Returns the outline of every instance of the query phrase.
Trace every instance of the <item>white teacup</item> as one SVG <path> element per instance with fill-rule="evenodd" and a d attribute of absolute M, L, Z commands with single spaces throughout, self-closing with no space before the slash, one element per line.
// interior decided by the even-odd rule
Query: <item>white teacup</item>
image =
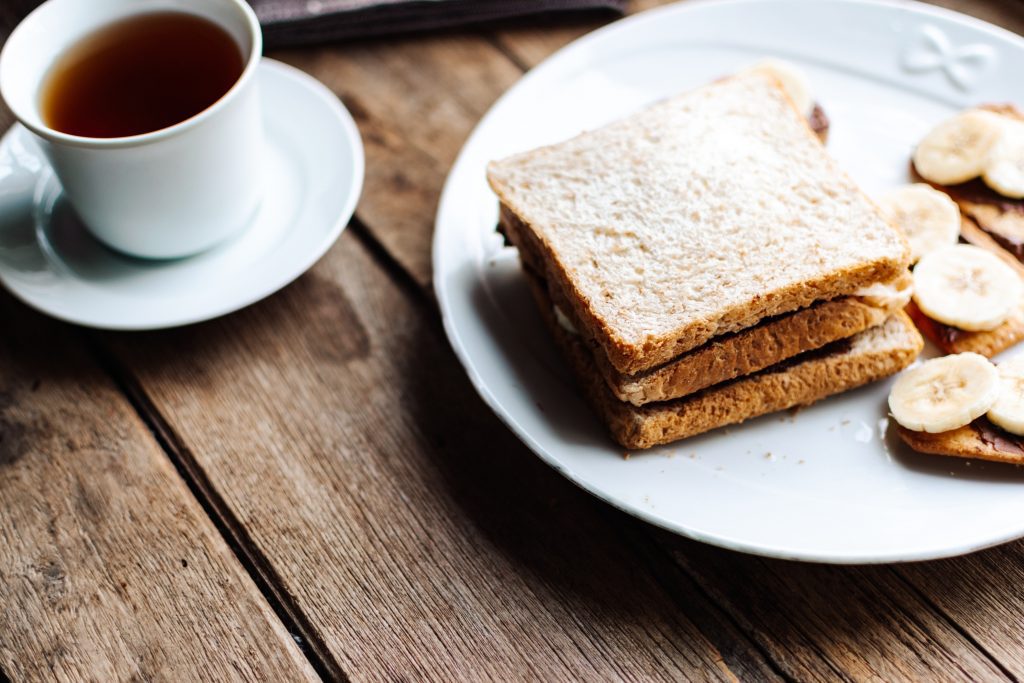
<path fill-rule="evenodd" d="M 92 233 L 104 243 L 124 253 L 145 258 L 171 258 L 192 255 L 216 245 L 245 226 L 257 210 L 262 192 L 261 173 L 262 123 L 256 73 L 262 49 L 262 36 L 255 14 L 244 0 L 49 0 L 32 12 L 12 33 L 0 55 L 0 93 L 19 121 L 37 136 L 73 207 Z M 240 47 L 246 63 L 239 79 L 226 94 L 204 111 L 173 126 L 145 134 L 116 138 L 92 138 L 66 134 L 48 127 L 40 114 L 40 92 L 49 69 L 64 51 L 95 30 L 120 19 L 149 11 L 184 11 L 206 18 L 224 28 Z"/>

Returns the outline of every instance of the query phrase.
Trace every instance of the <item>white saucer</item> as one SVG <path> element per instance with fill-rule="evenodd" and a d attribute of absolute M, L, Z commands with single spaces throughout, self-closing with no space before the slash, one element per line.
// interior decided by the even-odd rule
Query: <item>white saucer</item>
<path fill-rule="evenodd" d="M 198 322 L 232 312 L 272 294 L 305 272 L 335 241 L 353 213 L 362 187 L 364 168 L 363 150 L 358 131 L 349 113 L 326 87 L 305 73 L 274 60 L 263 59 L 259 73 L 266 134 L 265 169 L 266 193 L 261 207 L 250 226 L 228 242 L 195 257 L 168 261 L 149 261 L 130 258 L 107 249 L 89 235 L 63 199 L 60 184 L 28 131 L 17 124 L 0 140 L 0 280 L 18 299 L 58 319 L 98 328 L 125 330 L 157 329 Z"/>

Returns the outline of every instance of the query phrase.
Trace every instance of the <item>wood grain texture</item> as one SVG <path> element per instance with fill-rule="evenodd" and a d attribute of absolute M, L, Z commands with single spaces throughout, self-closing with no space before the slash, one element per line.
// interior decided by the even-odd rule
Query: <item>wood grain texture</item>
<path fill-rule="evenodd" d="M 130 367 L 268 562 L 344 670 L 354 680 L 426 679 L 437 680 L 606 678 L 659 679 L 771 679 L 776 676 L 756 650 L 702 594 L 663 559 L 652 569 L 603 521 L 604 507 L 532 457 L 477 399 L 443 339 L 435 317 L 418 305 L 423 296 L 400 292 L 349 232 L 313 271 L 273 298 L 223 320 L 168 333 L 107 337 L 115 353 Z"/>
<path fill-rule="evenodd" d="M 0 295 L 0 472 L 0 666 L 13 680 L 300 680 L 316 678 L 314 672 L 125 399 L 78 348 L 82 337 L 15 304 L 6 293 Z"/>
<path fill-rule="evenodd" d="M 316 75 L 341 98 L 352 113 L 361 131 L 366 151 L 366 179 L 357 214 L 400 264 L 424 287 L 431 281 L 430 242 L 437 203 L 445 177 L 467 135 L 496 98 L 522 75 L 520 69 L 497 53 L 487 40 L 472 34 L 441 34 L 359 44 L 277 52 L 270 55 Z"/>
<path fill-rule="evenodd" d="M 651 530 L 661 546 L 740 623 L 745 632 L 765 649 L 785 674 L 797 680 L 918 681 L 996 680 L 1004 677 L 1000 667 L 995 664 L 939 612 L 900 579 L 890 567 L 845 567 L 780 561 L 734 554 Z M 988 613 L 986 619 L 994 619 L 997 613 Z"/>
<path fill-rule="evenodd" d="M 920 563 L 896 567 L 895 571 L 974 640 L 977 645 L 992 656 L 1016 679 L 1024 678 L 1024 599 L 1020 588 L 1024 583 L 1024 542 L 1016 542 L 963 557 L 934 562 Z"/>

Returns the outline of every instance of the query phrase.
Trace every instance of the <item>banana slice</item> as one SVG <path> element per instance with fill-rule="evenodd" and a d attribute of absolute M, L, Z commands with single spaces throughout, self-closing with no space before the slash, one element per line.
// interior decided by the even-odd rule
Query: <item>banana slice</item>
<path fill-rule="evenodd" d="M 958 205 L 945 193 L 938 191 L 923 183 L 918 183 L 897 188 L 879 198 L 878 203 L 890 220 L 903 231 L 910 245 L 912 254 L 912 263 L 916 263 L 924 255 L 939 248 L 956 244 L 959 235 L 961 218 Z"/>
<path fill-rule="evenodd" d="M 937 125 L 920 142 L 913 155 L 914 166 L 919 174 L 925 179 L 938 184 L 949 185 L 961 183 L 979 176 L 985 171 L 991 151 L 1002 133 L 1005 122 L 1003 117 L 993 112 L 982 110 L 969 110 Z"/>
<path fill-rule="evenodd" d="M 1000 390 L 999 395 L 994 405 L 989 409 L 987 416 L 993 423 L 1007 431 L 1017 435 L 1024 436 L 1024 356 L 1019 356 L 1013 359 L 999 363 L 996 367 L 999 378 Z"/>
<path fill-rule="evenodd" d="M 779 80 L 788 96 L 805 118 L 809 117 L 815 107 L 809 80 L 804 72 L 797 66 L 789 62 L 774 58 L 767 58 L 749 67 L 748 71 L 768 73 Z"/>
<path fill-rule="evenodd" d="M 1018 305 L 1022 291 L 1022 280 L 1011 267 L 989 251 L 971 245 L 959 244 L 934 251 L 923 256 L 913 270 L 914 288 L 913 299 L 919 308 L 929 317 L 939 322 L 969 331 L 992 330 L 1001 325 Z"/>
<path fill-rule="evenodd" d="M 1024 198 L 1024 122 L 1007 118 L 1004 124 L 1004 130 L 991 151 L 988 163 L 983 174 L 983 180 L 991 188 L 1003 196 L 1016 199 Z"/>
<path fill-rule="evenodd" d="M 1000 382 L 997 370 L 985 357 L 975 353 L 962 353 L 928 360 L 903 373 L 894 384 L 888 400 L 890 411 L 895 420 L 906 429 L 931 433 L 945 432 L 965 426 L 988 411 L 996 401 L 1000 393 Z"/>

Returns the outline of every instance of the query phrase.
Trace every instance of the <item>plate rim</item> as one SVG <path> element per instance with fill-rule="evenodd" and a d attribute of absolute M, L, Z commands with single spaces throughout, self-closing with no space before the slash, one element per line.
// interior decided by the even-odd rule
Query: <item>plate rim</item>
<path fill-rule="evenodd" d="M 341 138 L 352 151 L 352 181 L 340 211 L 321 241 L 309 250 L 305 258 L 296 260 L 294 267 L 288 269 L 279 277 L 254 287 L 246 294 L 199 312 L 170 316 L 157 322 L 139 323 L 100 316 L 80 315 L 73 311 L 57 310 L 48 306 L 46 300 L 32 296 L 24 291 L 0 267 L 0 284 L 15 298 L 31 308 L 60 321 L 94 329 L 114 331 L 150 331 L 183 327 L 215 319 L 243 309 L 268 297 L 292 283 L 316 264 L 338 239 L 352 218 L 361 195 L 365 178 L 365 152 L 358 128 L 351 114 L 337 96 L 320 81 L 300 69 L 275 59 L 261 57 L 257 73 L 274 72 L 297 85 L 319 101 L 338 121 Z M 1 136 L 0 145 L 6 145 L 11 137 L 22 133 L 31 135 L 31 131 L 17 121 Z M 43 174 L 49 169 L 49 163 L 43 160 Z"/>
<path fill-rule="evenodd" d="M 719 534 L 710 534 L 656 514 L 638 504 L 615 498 L 594 483 L 575 474 L 538 442 L 500 402 L 483 377 L 457 327 L 447 280 L 452 270 L 441 268 L 445 261 L 443 241 L 447 239 L 442 224 L 448 205 L 454 202 L 456 178 L 471 146 L 494 113 L 521 88 L 544 75 L 546 65 L 588 47 L 609 33 L 628 29 L 631 24 L 655 20 L 665 14 L 687 13 L 693 9 L 711 5 L 719 6 L 764 4 L 764 0 L 689 0 L 661 6 L 613 21 L 566 44 L 541 61 L 522 76 L 492 104 L 470 132 L 451 167 L 445 181 L 435 216 L 432 244 L 432 282 L 441 313 L 442 324 L 449 342 L 477 394 L 504 425 L 538 457 L 575 485 L 616 508 L 657 527 L 693 540 L 729 550 L 776 559 L 842 565 L 904 563 L 953 557 L 989 548 L 1024 537 L 1024 526 L 974 542 L 921 548 L 913 552 L 900 551 L 860 553 L 794 551 L 780 546 L 735 539 Z M 1024 46 L 1024 38 L 1009 30 L 959 12 L 913 0 L 827 0 L 828 4 L 839 6 L 868 6 L 942 18 Z M 825 4 L 820 0 L 779 0 L 786 3 Z"/>

